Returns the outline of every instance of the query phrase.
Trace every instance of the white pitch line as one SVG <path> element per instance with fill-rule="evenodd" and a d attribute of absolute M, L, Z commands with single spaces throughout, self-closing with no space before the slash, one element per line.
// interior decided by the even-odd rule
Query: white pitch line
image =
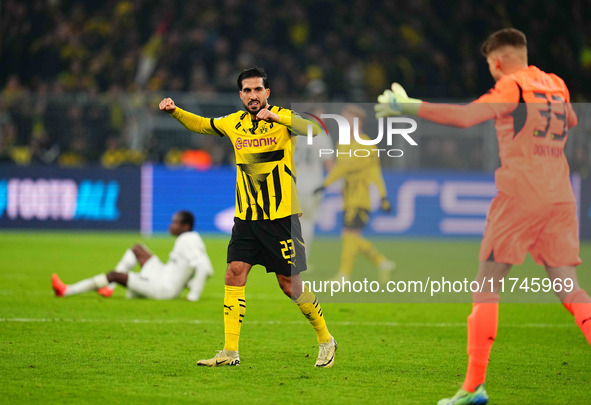
<path fill-rule="evenodd" d="M 0 318 L 0 322 L 25 323 L 108 323 L 131 324 L 214 324 L 221 323 L 221 320 L 185 320 L 153 319 L 146 320 L 138 319 L 88 319 L 82 318 L 78 319 L 70 318 Z M 421 323 L 411 322 L 407 323 L 401 322 L 365 322 L 343 321 L 331 321 L 330 325 L 349 326 L 366 326 L 389 327 L 428 328 L 465 328 L 467 323 Z M 508 328 L 573 328 L 577 325 L 573 323 L 562 323 L 556 324 L 544 323 L 500 324 L 501 327 Z M 267 325 L 298 325 L 304 323 L 304 321 L 247 321 L 248 324 Z"/>

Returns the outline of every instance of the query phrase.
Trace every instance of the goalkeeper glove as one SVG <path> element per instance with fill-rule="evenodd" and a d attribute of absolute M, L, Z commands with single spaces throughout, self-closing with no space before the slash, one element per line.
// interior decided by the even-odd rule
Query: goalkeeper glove
<path fill-rule="evenodd" d="M 374 106 L 376 114 L 376 118 L 388 117 L 388 116 L 411 115 L 418 115 L 418 109 L 422 101 L 417 99 L 409 98 L 403 87 L 398 83 L 393 83 L 390 89 L 385 90 L 383 94 L 378 97 L 378 104 Z"/>
<path fill-rule="evenodd" d="M 381 207 L 380 207 L 383 212 L 388 213 L 392 211 L 392 208 L 390 203 L 386 196 L 385 197 L 381 199 Z"/>
<path fill-rule="evenodd" d="M 317 188 L 316 188 L 313 192 L 315 195 L 320 193 L 324 191 L 325 190 L 325 186 L 321 186 Z"/>

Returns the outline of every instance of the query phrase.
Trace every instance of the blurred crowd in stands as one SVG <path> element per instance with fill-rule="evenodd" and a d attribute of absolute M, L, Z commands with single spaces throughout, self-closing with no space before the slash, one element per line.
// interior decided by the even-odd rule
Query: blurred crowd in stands
<path fill-rule="evenodd" d="M 165 92 L 188 92 L 203 100 L 223 92 L 237 92 L 235 77 L 244 67 L 264 66 L 270 76 L 273 102 L 311 101 L 370 102 L 393 81 L 402 82 L 412 96 L 429 99 L 468 100 L 477 96 L 493 85 L 485 60 L 479 53 L 480 44 L 488 34 L 503 27 L 514 26 L 528 34 L 530 62 L 565 79 L 574 102 L 591 100 L 591 8 L 586 0 L 526 0 L 515 2 L 504 0 L 405 1 L 321 0 L 284 1 L 280 0 L 110 0 L 99 2 L 64 0 L 5 0 L 0 3 L 0 159 L 24 164 L 39 163 L 75 166 L 98 161 L 108 167 L 146 162 L 181 163 L 182 150 L 162 147 L 162 139 L 145 122 Z M 212 164 L 231 163 L 230 149 L 211 141 L 202 142 Z M 449 158 L 458 169 L 478 169 L 479 157 L 462 160 Z M 459 146 L 436 140 L 424 152 L 435 149 L 457 150 Z"/>

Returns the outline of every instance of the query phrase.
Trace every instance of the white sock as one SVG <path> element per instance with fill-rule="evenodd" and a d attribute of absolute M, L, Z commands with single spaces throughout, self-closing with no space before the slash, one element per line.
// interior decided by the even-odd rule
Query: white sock
<path fill-rule="evenodd" d="M 115 271 L 119 272 L 126 273 L 133 269 L 138 263 L 137 259 L 135 255 L 131 250 L 132 249 L 127 249 L 124 254 L 122 258 L 119 262 L 115 267 Z"/>
<path fill-rule="evenodd" d="M 131 249 L 127 249 L 124 254 L 122 258 L 116 266 L 114 270 L 121 273 L 127 273 L 135 267 L 138 263 L 137 259 L 135 255 Z M 108 284 L 108 288 L 112 290 L 116 289 L 117 283 L 113 282 Z"/>
<path fill-rule="evenodd" d="M 64 294 L 64 296 L 69 296 L 86 292 L 98 289 L 107 286 L 109 283 L 107 278 L 105 274 L 99 274 L 99 275 L 83 280 L 71 285 L 69 285 Z"/>

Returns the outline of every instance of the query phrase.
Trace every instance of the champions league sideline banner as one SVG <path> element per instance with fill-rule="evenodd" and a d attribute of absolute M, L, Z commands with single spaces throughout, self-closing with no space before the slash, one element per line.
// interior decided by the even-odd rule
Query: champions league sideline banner
<path fill-rule="evenodd" d="M 64 229 L 107 230 L 138 230 L 140 223 L 140 168 L 123 168 L 116 170 L 109 170 L 101 168 L 83 168 L 69 169 L 47 166 L 23 167 L 11 166 L 0 166 L 0 229 Z"/>
<path fill-rule="evenodd" d="M 112 170 L 97 168 L 66 169 L 54 167 L 28 167 L 0 166 L 0 229 L 75 229 L 98 230 L 140 230 L 145 234 L 156 232 L 167 232 L 171 217 L 178 209 L 186 209 L 195 213 L 197 230 L 206 233 L 230 233 L 233 224 L 236 170 L 230 166 L 203 171 L 184 168 L 174 169 L 163 166 L 144 165 L 140 168 L 123 168 Z M 392 235 L 423 237 L 481 237 L 489 205 L 496 192 L 493 173 L 403 172 L 385 169 L 383 174 L 393 210 L 389 214 L 379 211 L 379 197 L 376 189 L 373 194 L 374 209 L 364 233 L 369 236 Z M 326 189 L 318 212 L 317 235 L 338 235 L 342 228 L 342 201 L 339 182 Z M 581 239 L 591 239 L 591 180 L 573 176 L 573 187 L 578 200 Z M 302 194 L 300 200 L 310 197 Z"/>

